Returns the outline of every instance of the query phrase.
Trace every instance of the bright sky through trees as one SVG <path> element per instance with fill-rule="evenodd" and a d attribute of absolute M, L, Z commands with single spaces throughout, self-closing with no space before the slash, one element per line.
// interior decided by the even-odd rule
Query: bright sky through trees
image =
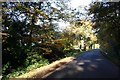
<path fill-rule="evenodd" d="M 79 9 L 80 12 L 85 13 L 84 9 L 86 6 L 90 6 L 88 5 L 93 1 L 91 0 L 71 0 L 70 3 L 70 5 L 69 6 L 76 9 Z M 65 23 L 62 21 L 60 22 L 58 22 L 58 24 L 60 31 L 64 29 L 65 29 L 65 27 L 69 25 L 69 23 Z M 78 8 L 81 7 L 81 9 Z"/>
<path fill-rule="evenodd" d="M 80 7 L 78 6 L 84 7 L 88 5 L 93 1 L 91 0 L 71 0 L 71 6 L 74 8 Z"/>

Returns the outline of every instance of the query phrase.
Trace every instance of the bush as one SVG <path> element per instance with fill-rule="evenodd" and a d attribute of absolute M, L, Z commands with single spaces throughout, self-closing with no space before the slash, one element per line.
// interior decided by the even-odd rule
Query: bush
<path fill-rule="evenodd" d="M 25 73 L 33 69 L 35 69 L 45 65 L 48 65 L 49 63 L 48 59 L 43 58 L 43 57 L 40 53 L 34 52 L 28 52 L 27 54 L 27 58 L 26 58 L 24 63 L 22 63 L 24 64 L 16 68 L 13 68 L 11 67 L 15 65 L 10 65 L 10 63 L 8 63 L 4 65 L 3 66 L 2 71 L 3 75 L 3 79 L 10 78 L 11 77 L 15 77 Z"/>

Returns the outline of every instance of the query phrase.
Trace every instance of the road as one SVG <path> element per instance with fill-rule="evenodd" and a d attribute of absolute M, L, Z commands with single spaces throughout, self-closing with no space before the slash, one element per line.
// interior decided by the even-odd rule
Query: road
<path fill-rule="evenodd" d="M 60 80 L 65 80 L 67 78 L 119 78 L 120 80 L 119 75 L 120 77 L 120 70 L 118 66 L 117 66 L 102 55 L 100 50 L 98 49 L 97 49 L 90 51 L 86 52 L 83 54 L 77 57 L 76 58 L 76 59 L 72 61 L 67 64 L 64 65 L 57 69 L 53 72 L 48 74 L 49 75 L 45 75 L 43 78 L 43 80 L 45 80 L 49 78 L 56 78 Z"/>

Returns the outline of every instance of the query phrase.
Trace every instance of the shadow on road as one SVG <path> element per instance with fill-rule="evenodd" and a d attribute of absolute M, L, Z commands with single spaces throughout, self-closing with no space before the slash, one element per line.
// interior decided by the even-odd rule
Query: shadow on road
<path fill-rule="evenodd" d="M 60 80 L 65 80 L 65 78 L 119 78 L 120 73 L 118 72 L 120 71 L 118 67 L 114 64 L 108 60 L 102 55 L 100 50 L 98 49 L 94 50 L 93 50 L 89 52 L 87 52 L 77 57 L 76 58 L 76 59 L 67 64 L 62 66 L 55 71 L 49 74 L 44 76 L 43 79 L 44 80 L 48 79 L 49 78 L 56 78 Z"/>

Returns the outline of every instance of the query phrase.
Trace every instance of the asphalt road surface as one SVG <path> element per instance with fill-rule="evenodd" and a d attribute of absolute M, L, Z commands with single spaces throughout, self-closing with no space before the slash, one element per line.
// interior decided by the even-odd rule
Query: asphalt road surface
<path fill-rule="evenodd" d="M 85 52 L 85 53 L 77 57 L 76 58 L 76 59 L 72 61 L 67 64 L 66 64 L 55 70 L 55 71 L 44 76 L 43 79 L 45 80 L 49 78 L 56 78 L 60 80 L 64 80 L 68 78 L 115 78 L 120 79 L 120 70 L 118 66 L 117 66 L 102 55 L 100 50 L 98 49 L 93 50 L 88 52 Z"/>

